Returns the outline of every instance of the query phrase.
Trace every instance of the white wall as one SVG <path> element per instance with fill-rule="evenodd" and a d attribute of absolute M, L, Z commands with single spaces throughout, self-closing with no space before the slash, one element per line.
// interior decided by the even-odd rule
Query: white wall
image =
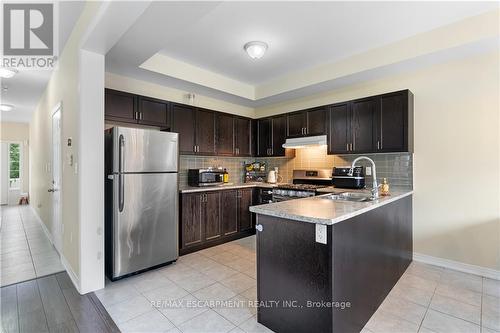
<path fill-rule="evenodd" d="M 255 114 L 259 117 L 403 89 L 410 89 L 415 95 L 414 209 L 414 252 L 492 269 L 500 270 L 500 140 L 499 136 L 500 122 L 500 77 L 500 53 L 496 52 L 431 66 L 424 69 L 361 84 L 319 95 L 257 109 Z"/>
<path fill-rule="evenodd" d="M 60 102 L 62 103 L 62 158 L 63 162 L 62 173 L 62 204 L 63 243 L 62 250 L 63 263 L 67 266 L 69 273 L 79 288 L 80 266 L 80 232 L 79 199 L 79 180 L 78 171 L 79 155 L 80 85 L 79 50 L 81 41 L 91 21 L 95 16 L 101 6 L 101 2 L 87 2 L 85 8 L 76 25 L 59 59 L 58 69 L 54 71 L 43 95 L 33 115 L 30 128 L 31 160 L 32 183 L 31 190 L 32 199 L 31 204 L 49 230 L 51 230 L 52 218 L 51 213 L 52 201 L 47 189 L 50 184 L 51 176 L 50 172 L 51 150 L 51 114 L 55 106 Z M 70 148 L 66 143 L 70 137 L 73 142 Z M 73 161 L 72 166 L 70 162 L 71 156 Z"/>

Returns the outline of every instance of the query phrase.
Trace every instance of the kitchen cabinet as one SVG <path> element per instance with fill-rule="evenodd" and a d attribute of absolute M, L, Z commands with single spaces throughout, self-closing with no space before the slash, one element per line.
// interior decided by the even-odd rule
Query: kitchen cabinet
<path fill-rule="evenodd" d="M 179 133 L 179 150 L 180 154 L 194 154 L 196 150 L 195 145 L 195 125 L 196 111 L 194 107 L 180 104 L 172 104 L 172 131 L 178 133 Z"/>
<path fill-rule="evenodd" d="M 190 106 L 179 104 L 172 104 L 172 131 L 179 133 L 179 150 L 180 154 L 190 154 L 213 155 L 215 154 L 215 113 L 209 110 L 201 109 Z"/>
<path fill-rule="evenodd" d="M 272 122 L 271 118 L 266 118 L 257 120 L 257 156 L 262 157 L 266 156 L 270 156 L 272 151 Z"/>
<path fill-rule="evenodd" d="M 252 123 L 251 119 L 247 118 L 239 117 L 234 117 L 234 128 L 235 156 L 252 156 Z"/>
<path fill-rule="evenodd" d="M 128 93 L 114 90 L 110 89 L 105 89 L 105 119 L 108 121 L 112 121 L 130 123 L 137 123 L 138 119 L 137 100 L 137 96 L 133 94 Z"/>
<path fill-rule="evenodd" d="M 413 118 L 413 94 L 407 90 L 381 95 L 380 95 L 377 101 L 379 103 L 376 116 L 376 152 L 390 152 L 413 151 L 413 134 L 412 132 L 413 126 L 412 122 Z"/>
<path fill-rule="evenodd" d="M 170 129 L 171 125 L 171 111 L 169 107 L 169 103 L 165 101 L 151 98 L 147 97 L 140 96 L 138 99 L 138 123 L 143 125 L 147 125 L 156 126 L 165 129 Z"/>
<path fill-rule="evenodd" d="M 213 191 L 211 192 L 207 192 L 203 194 L 204 198 L 202 202 L 201 213 L 201 220 L 204 225 L 204 241 L 209 241 L 221 237 L 220 198 L 220 192 Z"/>
<path fill-rule="evenodd" d="M 222 233 L 224 236 L 234 234 L 238 232 L 238 190 L 231 190 L 227 191 L 221 191 L 221 206 L 222 210 L 221 214 L 222 222 Z"/>
<path fill-rule="evenodd" d="M 222 155 L 231 156 L 236 153 L 234 138 L 235 138 L 234 123 L 233 116 L 227 114 L 219 113 L 216 116 L 216 149 L 217 155 Z"/>
<path fill-rule="evenodd" d="M 327 132 L 327 118 L 328 116 L 327 107 L 323 106 L 302 111 L 289 113 L 287 116 L 287 137 L 293 138 L 294 137 L 306 136 L 325 135 Z"/>
<path fill-rule="evenodd" d="M 238 205 L 237 209 L 238 213 L 239 231 L 243 231 L 252 230 L 254 226 L 253 223 L 252 213 L 250 212 L 249 208 L 253 203 L 253 189 L 242 189 L 237 191 L 238 201 L 237 199 Z"/>
<path fill-rule="evenodd" d="M 203 194 L 194 193 L 182 195 L 181 210 L 181 235 L 182 235 L 180 243 L 182 248 L 186 248 L 203 243 L 203 228 L 201 216 L 201 206 L 204 199 Z"/>
<path fill-rule="evenodd" d="M 196 112 L 195 129 L 196 127 L 195 136 L 197 149 L 196 153 L 204 155 L 213 155 L 216 153 L 215 146 L 215 112 L 210 110 L 202 109 L 198 108 Z"/>
<path fill-rule="evenodd" d="M 330 108 L 329 115 L 329 127 L 328 150 L 328 154 L 345 154 L 349 152 L 350 145 L 351 141 L 350 132 L 350 103 L 340 103 L 334 105 Z"/>
<path fill-rule="evenodd" d="M 180 253 L 181 255 L 251 235 L 255 233 L 254 226 L 254 217 L 248 208 L 253 204 L 254 188 L 243 188 L 244 189 L 206 191 L 193 193 L 185 193 L 180 195 L 181 208 L 180 217 L 181 224 L 180 229 Z"/>
<path fill-rule="evenodd" d="M 286 149 L 281 146 L 286 142 L 287 131 L 287 114 L 257 120 L 257 156 L 266 157 L 281 156 L 294 157 L 294 149 Z"/>
<path fill-rule="evenodd" d="M 364 98 L 357 100 L 334 104 L 330 107 L 328 131 L 328 154 L 350 154 L 373 153 L 404 152 L 413 152 L 413 95 L 408 89 L 391 93 Z"/>
<path fill-rule="evenodd" d="M 351 139 L 352 137 L 350 153 L 366 153 L 373 152 L 376 147 L 374 143 L 376 108 L 376 99 L 369 98 L 361 100 L 353 101 L 351 105 L 351 110 L 352 114 L 351 119 Z"/>

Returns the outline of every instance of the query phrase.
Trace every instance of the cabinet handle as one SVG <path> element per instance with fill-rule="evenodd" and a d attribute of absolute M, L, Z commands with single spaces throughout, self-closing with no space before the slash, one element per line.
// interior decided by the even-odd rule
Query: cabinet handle
<path fill-rule="evenodd" d="M 351 143 L 350 146 L 350 150 L 353 151 L 354 151 L 353 147 L 353 143 Z"/>
<path fill-rule="evenodd" d="M 380 141 L 377 141 L 377 149 L 380 150 Z"/>
<path fill-rule="evenodd" d="M 346 143 L 346 151 L 349 151 L 349 143 Z"/>
<path fill-rule="evenodd" d="M 139 112 L 139 120 L 143 120 L 143 113 L 141 112 Z"/>

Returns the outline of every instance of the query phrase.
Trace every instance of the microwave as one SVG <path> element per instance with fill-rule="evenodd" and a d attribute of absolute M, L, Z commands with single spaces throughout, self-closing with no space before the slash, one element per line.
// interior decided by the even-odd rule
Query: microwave
<path fill-rule="evenodd" d="M 224 171 L 221 169 L 217 169 L 210 168 L 206 169 L 188 169 L 188 185 L 198 187 L 219 185 L 223 184 Z"/>

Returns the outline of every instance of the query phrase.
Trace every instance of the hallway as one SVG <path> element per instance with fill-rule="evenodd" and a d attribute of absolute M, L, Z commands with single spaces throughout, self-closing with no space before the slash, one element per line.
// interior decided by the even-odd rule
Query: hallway
<path fill-rule="evenodd" d="M 45 233 L 38 219 L 29 206 L 1 206 L 1 216 L 0 263 L 1 267 L 0 286 L 4 286 L 40 277 L 59 272 L 64 271 L 58 254 Z"/>

